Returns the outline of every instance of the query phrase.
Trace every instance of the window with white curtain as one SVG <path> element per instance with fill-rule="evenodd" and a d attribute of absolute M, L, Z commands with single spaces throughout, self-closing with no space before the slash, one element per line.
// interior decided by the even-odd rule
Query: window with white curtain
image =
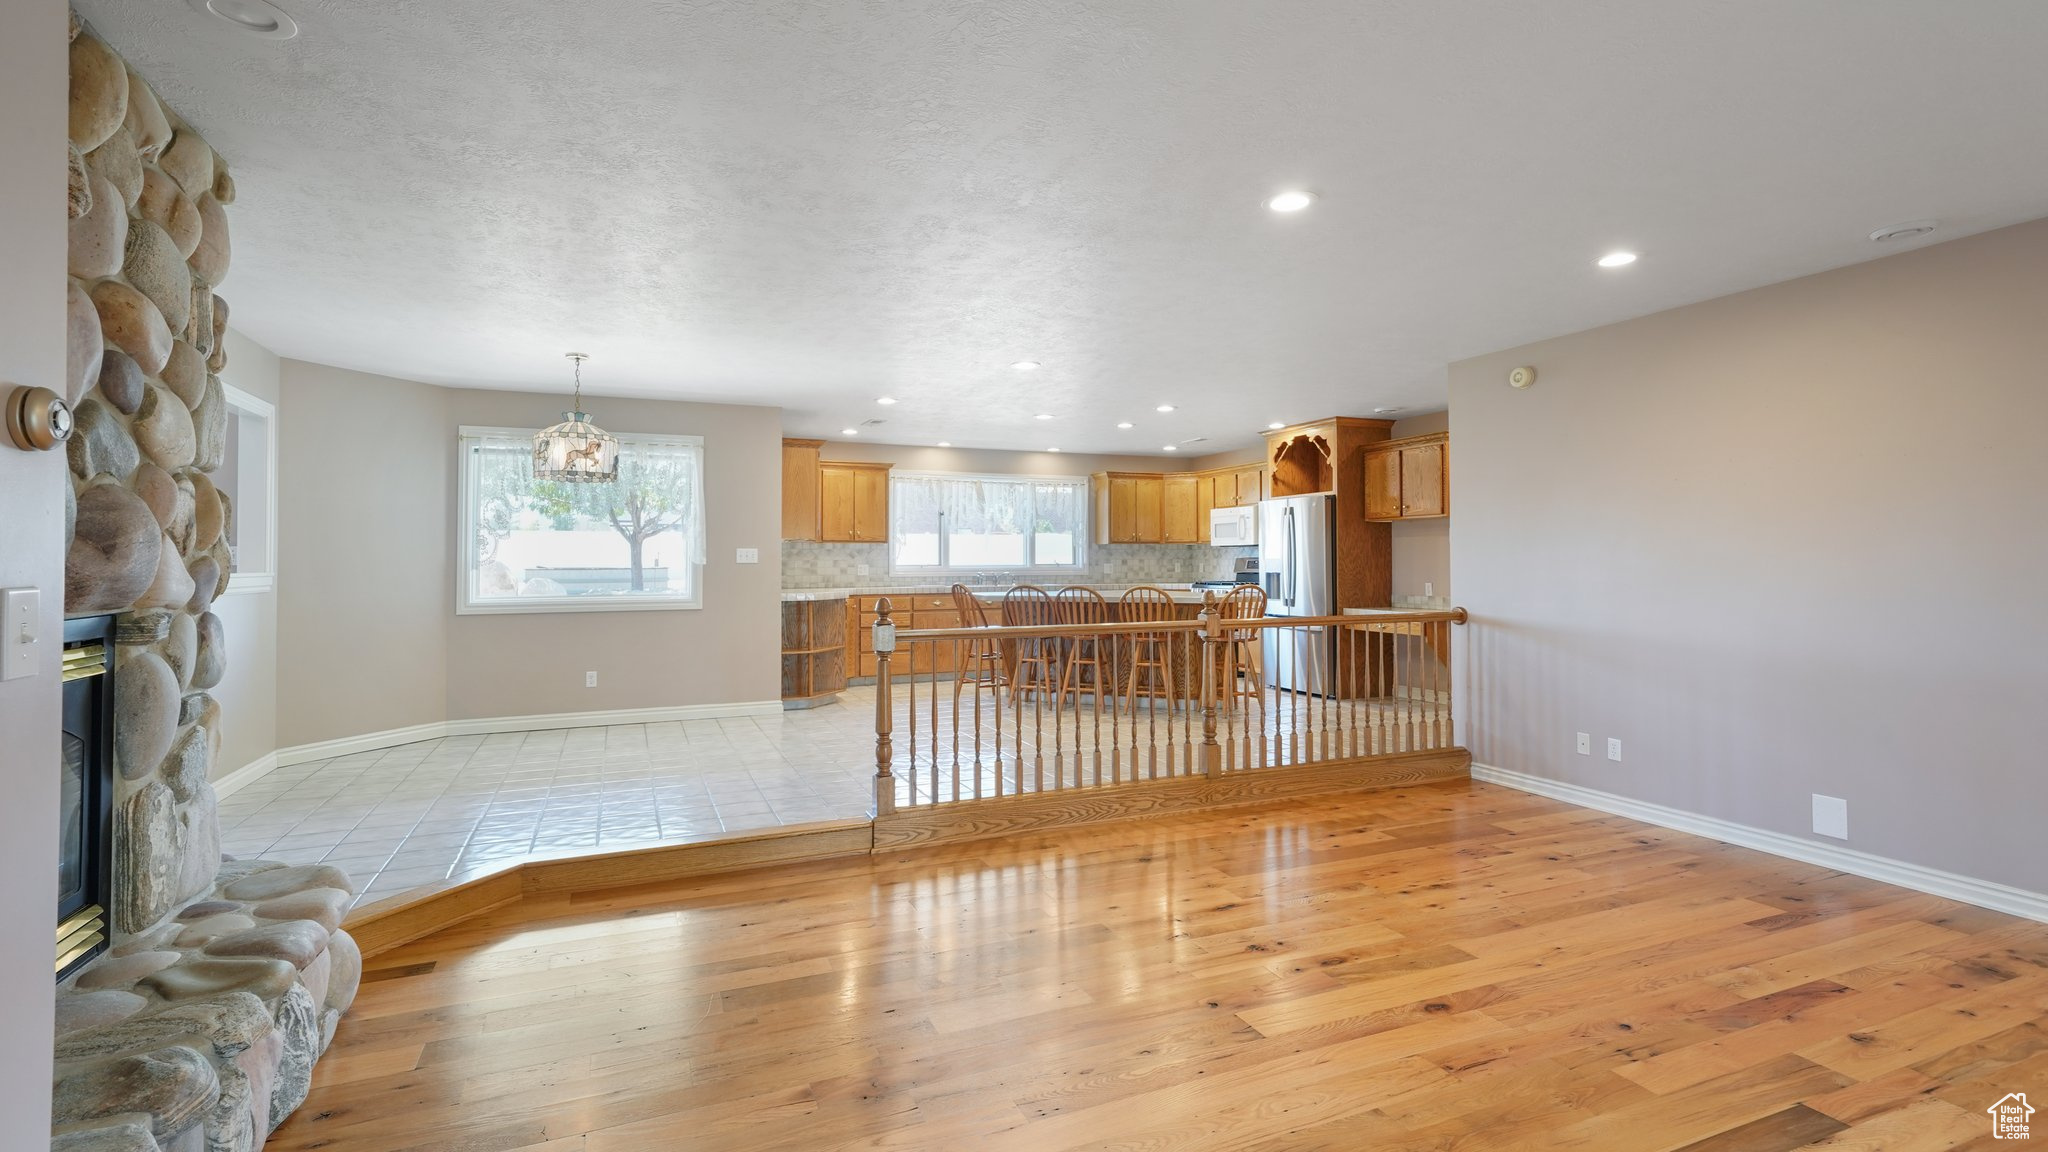
<path fill-rule="evenodd" d="M 893 475 L 890 492 L 892 569 L 903 573 L 988 570 L 1072 573 L 1085 567 L 1089 484 L 1085 477 L 1040 477 L 907 473 Z"/>
<path fill-rule="evenodd" d="M 701 607 L 702 569 L 706 554 L 701 437 L 621 434 L 619 479 L 613 484 L 571 484 L 533 479 L 532 430 L 464 427 L 460 439 L 461 580 L 458 613 L 594 611 Z"/>

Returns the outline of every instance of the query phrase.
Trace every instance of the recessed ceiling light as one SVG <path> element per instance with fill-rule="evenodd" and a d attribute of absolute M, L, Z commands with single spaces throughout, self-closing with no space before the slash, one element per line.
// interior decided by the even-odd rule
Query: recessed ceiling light
<path fill-rule="evenodd" d="M 1272 196 L 1266 203 L 1268 208 L 1276 212 L 1287 213 L 1298 212 L 1312 205 L 1316 199 L 1315 193 L 1299 190 L 1287 190 Z"/>
<path fill-rule="evenodd" d="M 1397 412 L 1401 410 L 1399 407 L 1387 406 L 1377 407 L 1373 410 L 1376 414 L 1387 414 Z"/>
<path fill-rule="evenodd" d="M 1937 228 L 1937 222 L 1930 220 L 1921 220 L 1903 223 L 1876 230 L 1870 234 L 1869 239 L 1875 242 L 1888 242 L 1914 238 L 1929 234 Z"/>
<path fill-rule="evenodd" d="M 1638 256 L 1634 252 L 1616 251 L 1607 254 L 1598 259 L 1597 264 L 1604 268 L 1617 268 L 1631 264 L 1637 260 Z"/>
<path fill-rule="evenodd" d="M 1162 451 L 1173 452 L 1178 450 L 1178 446 L 1176 445 L 1169 444 L 1162 446 Z"/>
<path fill-rule="evenodd" d="M 887 396 L 877 397 L 876 403 L 880 405 L 887 406 L 893 405 L 898 402 L 895 398 Z"/>
<path fill-rule="evenodd" d="M 841 434 L 847 436 L 858 436 L 858 429 L 850 427 L 841 430 Z"/>
<path fill-rule="evenodd" d="M 1058 447 L 1054 446 L 1045 450 L 1050 453 L 1058 453 L 1062 450 Z"/>
<path fill-rule="evenodd" d="M 1169 413 L 1176 410 L 1174 405 L 1170 404 L 1161 404 L 1156 407 L 1155 411 L 1163 413 Z"/>
<path fill-rule="evenodd" d="M 294 19 L 267 0 L 187 0 L 189 6 L 199 13 L 213 18 L 243 33 L 267 39 L 284 40 L 295 37 L 299 29 Z"/>
<path fill-rule="evenodd" d="M 1054 415 L 1050 413 L 1039 413 L 1034 416 L 1034 419 L 1045 421 L 1053 419 Z"/>
<path fill-rule="evenodd" d="M 948 448 L 952 447 L 951 442 L 945 441 L 940 441 L 936 446 L 943 448 Z"/>
<path fill-rule="evenodd" d="M 1277 430 L 1286 426 L 1283 422 L 1276 421 L 1268 424 L 1268 430 Z"/>
<path fill-rule="evenodd" d="M 1040 362 L 1032 360 L 1024 360 L 1013 363 L 1011 367 L 1016 370 L 1023 371 L 1035 370 L 1041 367 Z"/>
<path fill-rule="evenodd" d="M 1116 428 L 1123 430 L 1128 430 L 1134 427 L 1133 423 L 1128 421 L 1127 421 L 1117 423 Z"/>

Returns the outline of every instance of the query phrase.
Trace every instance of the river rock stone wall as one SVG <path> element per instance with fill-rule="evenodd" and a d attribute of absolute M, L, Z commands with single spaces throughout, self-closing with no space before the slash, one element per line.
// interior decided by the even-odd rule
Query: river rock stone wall
<path fill-rule="evenodd" d="M 313 1065 L 355 992 L 361 956 L 340 925 L 352 885 L 337 869 L 223 859 L 211 772 L 220 747 L 221 705 L 210 693 L 226 673 L 222 623 L 211 607 L 229 585 L 233 503 L 208 478 L 223 462 L 229 416 L 222 383 L 228 308 L 218 291 L 232 263 L 227 207 L 236 199 L 229 165 L 75 14 L 71 23 L 68 180 L 67 398 L 77 417 L 68 451 L 66 615 L 117 614 L 111 950 L 58 988 L 53 1148 L 253 1152 L 304 1097 Z"/>

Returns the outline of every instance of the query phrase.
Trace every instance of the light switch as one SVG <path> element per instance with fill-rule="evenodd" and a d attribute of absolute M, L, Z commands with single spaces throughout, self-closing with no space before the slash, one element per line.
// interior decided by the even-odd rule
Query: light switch
<path fill-rule="evenodd" d="M 37 675 L 40 665 L 40 589 L 31 587 L 0 589 L 0 680 L 13 680 Z"/>
<path fill-rule="evenodd" d="M 755 548 L 737 548 L 736 553 L 736 562 L 740 564 L 755 564 L 759 562 L 759 550 Z"/>

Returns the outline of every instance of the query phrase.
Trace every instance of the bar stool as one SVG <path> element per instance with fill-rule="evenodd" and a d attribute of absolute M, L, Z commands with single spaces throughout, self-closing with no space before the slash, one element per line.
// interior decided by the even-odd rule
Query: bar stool
<path fill-rule="evenodd" d="M 1054 671 L 1058 658 L 1058 647 L 1055 638 L 1026 636 L 1016 639 L 1016 663 L 1009 682 L 1013 703 L 1026 690 L 1038 693 L 1038 698 L 1057 691 L 1058 681 Z M 1004 626 L 1038 628 L 1052 626 L 1057 622 L 1054 598 L 1045 588 L 1034 585 L 1016 585 L 1004 595 L 1001 617 Z"/>
<path fill-rule="evenodd" d="M 1164 696 L 1172 707 L 1176 697 L 1171 665 L 1171 632 L 1139 632 L 1129 635 L 1132 659 L 1125 689 L 1131 713 L 1136 713 L 1141 678 L 1148 679 L 1144 694 L 1153 697 Z M 1129 590 L 1119 599 L 1119 618 L 1122 623 L 1170 622 L 1176 618 L 1176 607 L 1168 592 L 1153 586 L 1139 586 Z"/>
<path fill-rule="evenodd" d="M 1227 629 L 1227 671 L 1228 695 L 1232 698 L 1249 697 L 1258 699 L 1263 707 L 1265 696 L 1259 629 Z M 1221 600 L 1220 611 L 1223 620 L 1247 620 L 1264 618 L 1268 595 L 1256 584 L 1239 584 Z"/>
<path fill-rule="evenodd" d="M 994 637 L 977 637 L 967 641 L 954 682 L 954 696 L 956 703 L 965 686 L 972 684 L 975 691 L 975 708 L 979 706 L 978 693 L 985 687 L 998 694 L 1007 681 L 1000 644 Z M 951 590 L 962 628 L 989 628 L 990 624 L 984 606 L 966 585 L 955 583 Z"/>
<path fill-rule="evenodd" d="M 1099 710 L 1105 686 L 1102 670 L 1101 649 L 1103 636 L 1083 636 L 1065 637 L 1062 643 L 1062 667 L 1058 705 L 1063 706 L 1070 694 L 1077 703 L 1079 692 L 1084 689 L 1092 691 L 1095 705 Z M 1108 602 L 1093 587 L 1069 586 L 1060 590 L 1055 598 L 1056 617 L 1062 625 L 1100 625 L 1109 620 Z M 1076 672 L 1084 667 L 1088 670 L 1085 683 L 1077 682 Z"/>

